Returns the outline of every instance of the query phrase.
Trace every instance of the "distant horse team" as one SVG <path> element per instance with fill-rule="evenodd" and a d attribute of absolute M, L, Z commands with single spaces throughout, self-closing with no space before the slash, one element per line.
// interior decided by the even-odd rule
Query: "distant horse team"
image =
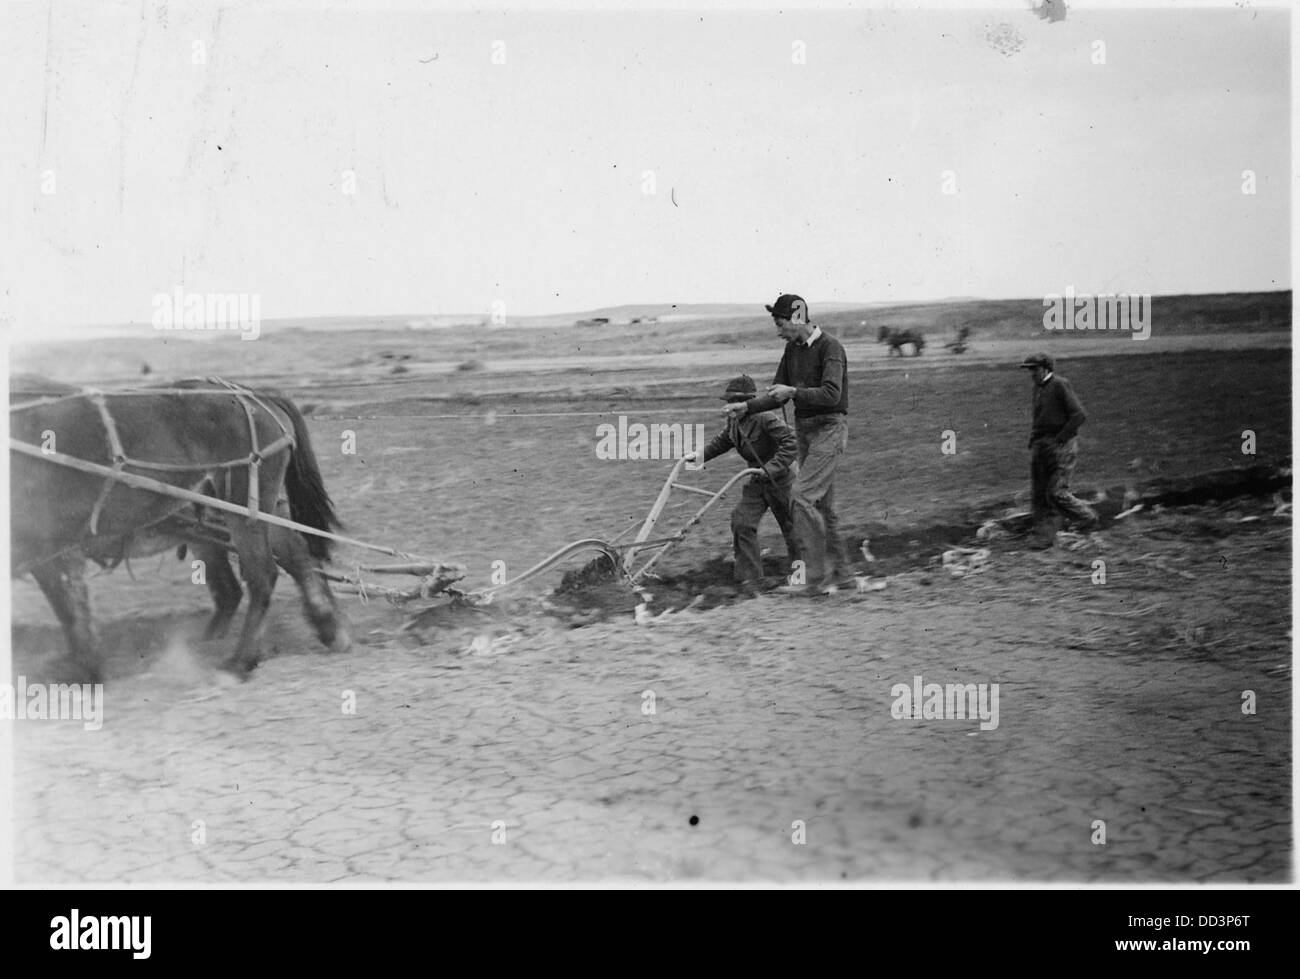
<path fill-rule="evenodd" d="M 920 356 L 927 345 L 923 334 L 920 330 L 899 330 L 883 325 L 878 328 L 877 343 L 889 344 L 888 356 L 907 356 L 904 348 L 910 346 L 912 350 L 912 356 Z M 943 347 L 953 354 L 961 354 L 970 349 L 971 327 L 963 326 L 958 329 L 956 338 L 945 343 Z"/>
<path fill-rule="evenodd" d="M 134 476 L 261 513 L 285 515 L 303 526 L 327 532 L 338 524 L 300 413 L 289 399 L 273 391 L 251 390 L 213 378 L 185 380 L 162 388 L 100 393 L 29 377 L 15 377 L 11 384 L 11 554 L 14 574 L 32 573 L 63 627 L 72 660 L 85 681 L 101 680 L 102 670 L 84 576 L 87 557 L 105 566 L 183 545 L 202 563 L 203 579 L 216 606 L 204 638 L 223 638 L 244 594 L 229 561 L 230 550 L 238 556 L 240 574 L 249 591 L 249 605 L 239 642 L 224 668 L 243 678 L 257 665 L 278 564 L 294 578 L 320 641 L 336 649 L 350 646 L 349 628 L 328 586 L 315 571 L 329 556 L 329 541 L 243 515 L 217 515 L 213 508 L 127 483 Z"/>
<path fill-rule="evenodd" d="M 888 344 L 889 348 L 888 352 L 890 356 L 905 356 L 903 348 L 908 345 L 912 346 L 913 356 L 920 356 L 925 346 L 924 335 L 918 330 L 898 330 L 882 325 L 879 330 L 877 339 L 878 343 Z"/>

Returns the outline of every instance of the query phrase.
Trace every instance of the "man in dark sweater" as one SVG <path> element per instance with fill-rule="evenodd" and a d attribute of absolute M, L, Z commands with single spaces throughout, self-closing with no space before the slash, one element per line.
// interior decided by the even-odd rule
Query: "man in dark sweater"
<path fill-rule="evenodd" d="M 1078 522 L 1082 531 L 1091 531 L 1100 524 L 1096 512 L 1070 493 L 1069 485 L 1077 458 L 1077 431 L 1087 418 L 1083 407 L 1068 380 L 1055 372 L 1053 358 L 1044 352 L 1026 357 L 1020 367 L 1031 371 L 1034 384 L 1030 443 L 1031 461 L 1032 514 L 1037 547 L 1053 547 L 1058 514 Z"/>
<path fill-rule="evenodd" d="M 846 448 L 848 433 L 847 359 L 842 345 L 810 322 L 805 300 L 787 293 L 766 309 L 773 317 L 778 334 L 786 341 L 785 351 L 766 396 L 727 406 L 727 414 L 741 416 L 770 410 L 793 400 L 799 467 L 792 494 L 794 536 L 800 559 L 805 563 L 805 585 L 792 584 L 784 590 L 806 595 L 829 594 L 847 569 L 834 506 L 834 477 L 838 463 Z"/>
<path fill-rule="evenodd" d="M 690 458 L 705 462 L 735 448 L 749 467 L 762 469 L 763 473 L 752 477 L 744 484 L 741 497 L 731 515 L 735 561 L 735 577 L 745 591 L 752 594 L 762 589 L 763 571 L 757 531 L 764 514 L 771 509 L 785 539 L 790 562 L 797 558 L 790 511 L 791 493 L 795 478 L 797 445 L 795 434 L 776 411 L 769 411 L 727 419 L 726 427 Z M 746 374 L 729 381 L 723 399 L 729 402 L 744 402 L 758 395 L 755 382 Z"/>

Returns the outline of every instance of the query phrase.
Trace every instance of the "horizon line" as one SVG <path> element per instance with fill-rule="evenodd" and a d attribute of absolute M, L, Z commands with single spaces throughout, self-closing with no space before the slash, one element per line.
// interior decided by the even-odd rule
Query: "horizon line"
<path fill-rule="evenodd" d="M 361 320 L 396 319 L 438 319 L 461 318 L 467 323 L 477 319 L 491 319 L 493 313 L 489 311 L 437 313 L 432 312 L 328 313 L 259 318 L 259 323 L 270 324 L 320 320 L 356 319 Z M 508 316 L 505 323 L 491 325 L 509 328 L 510 321 L 546 319 L 574 316 L 579 317 L 601 311 L 632 307 L 656 307 L 685 308 L 706 306 L 737 307 L 752 305 L 748 302 L 720 301 L 694 301 L 690 302 L 626 302 L 551 313 L 515 313 Z M 822 305 L 846 309 L 968 302 L 1019 302 L 1042 301 L 1045 296 L 949 296 L 933 298 L 864 301 L 860 300 L 825 300 Z M 1292 292 L 1291 287 L 1272 289 L 1242 289 L 1202 292 L 1144 293 L 1102 293 L 1076 292 L 1076 296 L 1107 295 L 1148 295 L 1153 298 L 1241 295 L 1263 295 Z M 73 322 L 46 324 L 45 330 L 92 330 L 120 328 L 135 328 L 150 325 L 149 321 L 117 320 L 87 323 Z M 16 340 L 20 327 L 10 322 L 9 337 Z M 762 308 L 764 303 L 754 302 L 755 308 Z M 809 301 L 810 307 L 820 304 Z M 207 292 L 193 293 L 204 296 Z"/>

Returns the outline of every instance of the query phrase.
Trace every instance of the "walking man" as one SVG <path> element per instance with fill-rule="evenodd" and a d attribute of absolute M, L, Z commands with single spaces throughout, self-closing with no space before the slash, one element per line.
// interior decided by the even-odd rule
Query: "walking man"
<path fill-rule="evenodd" d="M 839 461 L 847 446 L 848 424 L 847 360 L 843 346 L 811 323 L 806 302 L 798 295 L 784 294 L 767 308 L 786 347 L 772 383 L 765 396 L 727 405 L 728 416 L 743 416 L 768 411 L 793 400 L 799 465 L 792 492 L 793 529 L 796 549 L 805 566 L 805 585 L 787 585 L 782 591 L 810 596 L 833 593 L 847 568 L 834 507 L 834 478 Z"/>
<path fill-rule="evenodd" d="M 785 539 L 789 563 L 797 558 L 790 511 L 791 495 L 795 477 L 797 445 L 795 434 L 777 411 L 765 411 L 743 416 L 728 417 L 725 428 L 688 459 L 704 463 L 734 448 L 750 467 L 763 469 L 762 473 L 751 477 L 743 486 L 741 498 L 731 513 L 736 579 L 747 594 L 754 594 L 763 589 L 763 571 L 757 531 L 764 514 L 771 509 Z M 723 399 L 728 402 L 744 402 L 757 396 L 755 381 L 747 375 L 741 375 L 727 383 Z"/>
<path fill-rule="evenodd" d="M 1037 548 L 1049 548 L 1054 545 L 1058 514 L 1069 520 L 1077 521 L 1084 532 L 1094 530 L 1099 524 L 1099 518 L 1091 508 L 1070 493 L 1069 486 L 1077 458 L 1077 431 L 1087 418 L 1083 407 L 1068 380 L 1055 372 L 1053 358 L 1044 352 L 1025 357 L 1020 367 L 1031 371 L 1033 381 L 1032 424 L 1029 446 L 1031 453 L 1032 516 Z"/>

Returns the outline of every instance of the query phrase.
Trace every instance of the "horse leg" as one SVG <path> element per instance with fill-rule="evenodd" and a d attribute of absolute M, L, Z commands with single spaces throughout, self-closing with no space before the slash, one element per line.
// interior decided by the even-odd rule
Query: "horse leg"
<path fill-rule="evenodd" d="M 70 655 L 84 682 L 102 682 L 102 672 L 97 653 L 98 643 L 90 613 L 89 596 L 84 574 L 85 557 L 78 551 L 71 551 L 44 562 L 33 569 L 32 573 L 63 627 Z"/>
<path fill-rule="evenodd" d="M 273 526 L 269 530 L 272 549 L 277 563 L 289 573 L 296 583 L 301 595 L 307 620 L 313 627 L 321 643 L 332 651 L 345 652 L 351 648 L 352 642 L 351 628 L 346 617 L 338 607 L 336 600 L 325 579 L 315 572 L 320 563 L 312 557 L 301 534 L 283 527 Z"/>
<path fill-rule="evenodd" d="M 265 629 L 265 621 L 278 572 L 269 541 L 266 525 L 256 520 L 235 518 L 227 523 L 231 539 L 239 558 L 240 574 L 248 590 L 249 602 L 242 631 L 235 650 L 225 663 L 224 668 L 244 679 L 260 662 L 261 644 Z"/>
<path fill-rule="evenodd" d="M 227 551 L 218 545 L 203 542 L 191 544 L 191 552 L 203 562 L 206 569 L 205 579 L 216 609 L 205 630 L 204 640 L 221 639 L 225 637 L 243 596 L 243 591 L 231 566 Z"/>

